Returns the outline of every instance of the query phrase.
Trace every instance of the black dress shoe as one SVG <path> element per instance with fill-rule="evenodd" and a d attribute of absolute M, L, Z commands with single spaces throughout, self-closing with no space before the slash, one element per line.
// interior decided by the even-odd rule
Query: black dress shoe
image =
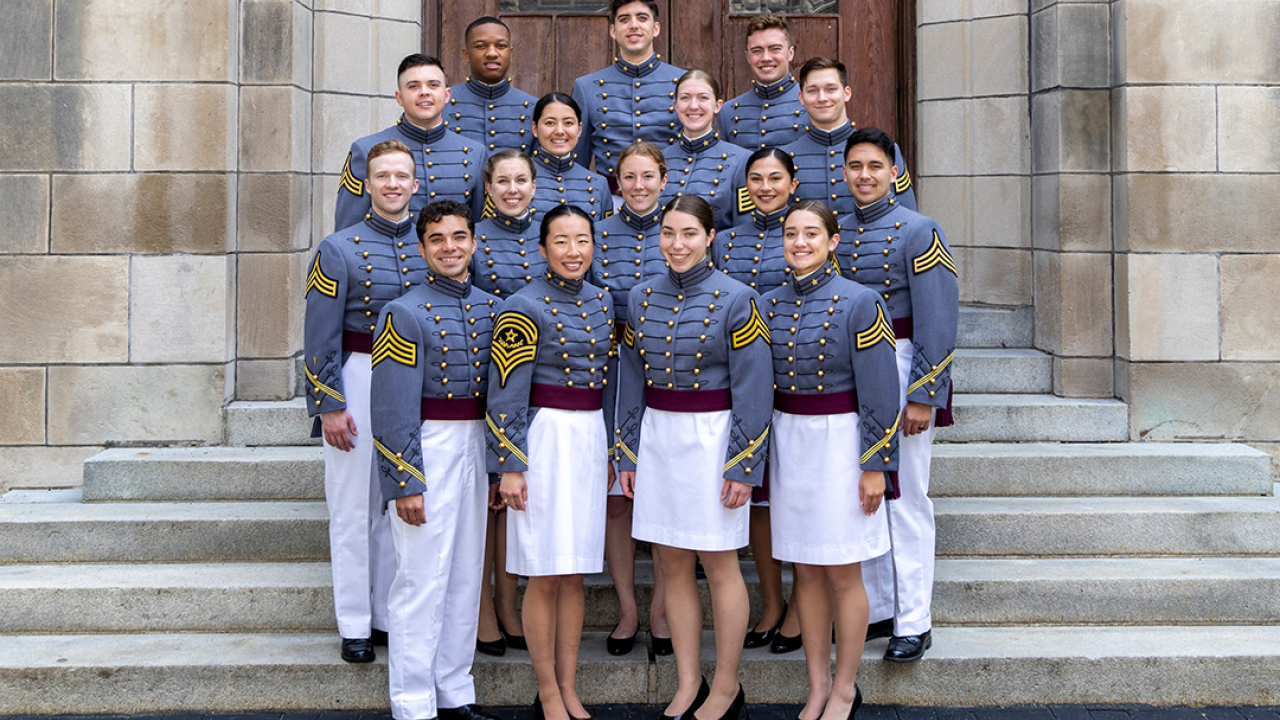
<path fill-rule="evenodd" d="M 775 654 L 784 654 L 796 651 L 801 648 L 803 644 L 801 635 L 791 637 L 783 635 L 779 630 L 773 637 L 769 647 L 770 653 Z"/>
<path fill-rule="evenodd" d="M 868 624 L 865 640 L 869 641 L 875 639 L 892 636 L 894 624 L 893 618 L 883 620 Z"/>
<path fill-rule="evenodd" d="M 670 636 L 665 638 L 656 636 L 650 633 L 651 641 L 651 647 L 652 651 L 655 656 L 667 656 L 672 655 L 674 651 Z"/>
<path fill-rule="evenodd" d="M 758 631 L 752 630 L 748 631 L 745 637 L 743 647 L 747 649 L 770 646 L 785 620 L 787 611 L 787 607 L 784 603 L 784 610 L 776 624 L 770 629 L 763 631 Z"/>
<path fill-rule="evenodd" d="M 486 641 L 480 640 L 477 636 L 476 645 L 476 651 L 482 654 L 499 657 L 505 655 L 507 644 L 504 637 L 500 636 L 496 641 Z"/>
<path fill-rule="evenodd" d="M 527 651 L 527 644 L 524 635 L 516 635 L 509 633 L 505 628 L 500 618 L 497 622 L 499 631 L 506 644 L 507 647 L 516 650 L 523 650 Z"/>
<path fill-rule="evenodd" d="M 455 708 L 438 708 L 438 720 L 503 720 L 500 716 L 485 710 L 481 707 L 475 704 L 470 704 Z"/>
<path fill-rule="evenodd" d="M 606 647 L 609 654 L 613 656 L 621 656 L 629 654 L 633 649 L 636 639 L 637 632 L 627 637 L 616 638 L 611 634 L 606 637 Z"/>
<path fill-rule="evenodd" d="M 923 657 L 925 650 L 931 647 L 931 629 L 920 635 L 908 636 L 893 636 L 890 641 L 884 657 L 885 661 L 904 663 L 917 661 Z"/>
<path fill-rule="evenodd" d="M 739 690 L 733 701 L 726 711 L 717 720 L 746 720 L 747 716 L 745 709 L 745 693 L 741 684 L 739 684 Z M 691 710 L 687 715 L 682 716 L 682 720 L 696 720 Z"/>
<path fill-rule="evenodd" d="M 349 663 L 369 663 L 374 661 L 376 657 L 373 644 L 369 638 L 349 639 L 343 638 L 342 643 L 341 656 L 343 660 Z"/>
<path fill-rule="evenodd" d="M 386 647 L 388 644 L 388 635 L 386 631 L 377 629 L 372 629 L 370 639 L 373 645 Z"/>
<path fill-rule="evenodd" d="M 854 720 L 855 717 L 858 710 L 863 703 L 863 699 L 859 687 L 855 684 L 855 697 L 848 716 L 848 720 Z"/>
<path fill-rule="evenodd" d="M 705 702 L 710 692 L 710 687 L 705 678 L 703 676 L 694 700 L 686 711 L 677 716 L 669 716 L 664 713 L 660 715 L 660 720 L 692 720 L 694 712 Z"/>

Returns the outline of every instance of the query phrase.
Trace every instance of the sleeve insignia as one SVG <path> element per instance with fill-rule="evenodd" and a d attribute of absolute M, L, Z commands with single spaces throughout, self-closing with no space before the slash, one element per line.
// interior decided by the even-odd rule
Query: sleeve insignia
<path fill-rule="evenodd" d="M 326 276 L 321 269 L 320 260 L 320 252 L 318 251 L 308 276 L 306 287 L 304 293 L 304 298 L 314 289 L 327 296 L 336 299 L 338 286 L 336 281 Z"/>
<path fill-rule="evenodd" d="M 755 207 L 753 202 L 750 197 L 746 187 L 739 188 L 737 195 L 737 210 L 738 214 L 743 215 L 751 212 Z"/>
<path fill-rule="evenodd" d="M 860 351 L 870 348 L 882 341 L 888 342 L 892 346 L 896 346 L 896 339 L 892 327 L 884 315 L 883 307 L 877 303 L 877 317 L 870 327 L 865 330 L 858 332 L 855 339 L 856 349 Z"/>
<path fill-rule="evenodd" d="M 954 358 L 954 352 L 952 352 L 941 362 L 935 366 L 927 373 L 910 385 L 907 392 L 910 394 L 937 379 L 942 372 L 950 365 Z"/>
<path fill-rule="evenodd" d="M 491 358 L 500 373 L 500 384 L 503 388 L 511 372 L 521 365 L 535 359 L 539 334 L 537 326 L 530 318 L 517 312 L 507 311 L 500 315 L 494 325 Z"/>
<path fill-rule="evenodd" d="M 832 269 L 838 274 L 842 273 L 841 272 L 841 267 L 836 253 L 834 251 L 830 253 L 829 259 L 832 265 Z"/>
<path fill-rule="evenodd" d="M 363 196 L 364 183 L 355 177 L 351 170 L 351 154 L 349 153 L 341 174 L 340 187 L 358 197 Z"/>
<path fill-rule="evenodd" d="M 491 218 L 495 216 L 495 205 L 492 198 L 486 194 L 481 219 Z"/>
<path fill-rule="evenodd" d="M 933 242 L 927 250 L 913 260 L 913 273 L 917 275 L 921 274 L 940 264 L 954 274 L 957 274 L 954 260 L 943 243 L 936 229 L 933 232 Z"/>
<path fill-rule="evenodd" d="M 770 343 L 770 329 L 760 315 L 754 299 L 750 300 L 751 308 L 751 314 L 744 326 L 733 332 L 731 339 L 731 347 L 735 350 L 745 347 L 758 338 L 763 338 L 766 343 Z"/>
<path fill-rule="evenodd" d="M 877 452 L 888 444 L 897 432 L 900 423 L 901 413 L 899 413 L 892 427 L 885 430 L 883 438 L 874 444 L 865 451 L 860 458 L 860 464 L 865 464 Z"/>
<path fill-rule="evenodd" d="M 426 485 L 425 478 L 422 472 L 408 463 L 405 462 L 403 458 L 397 456 L 381 442 L 376 437 L 374 440 L 375 447 L 379 453 L 396 466 L 396 470 L 400 472 L 406 472 L 424 485 Z"/>
<path fill-rule="evenodd" d="M 417 351 L 417 346 L 400 336 L 394 327 L 392 314 L 388 313 L 385 329 L 374 343 L 372 357 L 372 366 L 377 366 L 381 361 L 389 358 L 410 367 L 416 367 Z"/>
<path fill-rule="evenodd" d="M 629 322 L 627 322 L 624 327 L 623 340 L 624 344 L 628 347 L 634 347 L 635 341 L 635 332 Z"/>
<path fill-rule="evenodd" d="M 728 461 L 724 467 L 724 472 L 727 472 L 747 458 L 754 455 L 763 446 L 769 432 L 769 427 L 766 427 L 762 434 L 754 440 L 749 443 L 747 447 Z"/>
<path fill-rule="evenodd" d="M 894 182 L 895 194 L 902 194 L 908 191 L 911 187 L 911 177 L 908 170 L 904 167 L 902 169 L 902 173 Z"/>

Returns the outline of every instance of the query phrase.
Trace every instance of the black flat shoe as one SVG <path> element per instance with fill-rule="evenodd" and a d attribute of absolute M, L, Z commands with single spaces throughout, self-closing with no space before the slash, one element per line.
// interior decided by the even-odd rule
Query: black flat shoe
<path fill-rule="evenodd" d="M 636 639 L 637 632 L 628 637 L 616 638 L 611 634 L 606 637 L 606 647 L 609 654 L 613 656 L 623 656 L 629 654 L 633 649 Z"/>
<path fill-rule="evenodd" d="M 923 657 L 925 650 L 931 647 L 931 629 L 920 635 L 908 636 L 893 636 L 890 640 L 888 647 L 884 656 L 884 660 L 892 662 L 905 663 L 917 661 Z"/>
<path fill-rule="evenodd" d="M 858 710 L 863 703 L 863 698 L 859 688 L 855 683 L 855 697 L 847 720 L 854 720 L 856 714 Z"/>
<path fill-rule="evenodd" d="M 507 647 L 516 650 L 520 650 L 527 651 L 527 644 L 524 635 L 515 635 L 508 632 L 500 619 L 497 622 L 499 631 L 506 644 Z"/>
<path fill-rule="evenodd" d="M 388 644 L 388 635 L 386 631 L 377 629 L 372 629 L 370 639 L 373 645 L 386 647 Z"/>
<path fill-rule="evenodd" d="M 496 641 L 484 641 L 477 638 L 476 643 L 476 651 L 483 654 L 498 657 L 504 656 L 507 648 L 507 643 L 501 635 Z"/>
<path fill-rule="evenodd" d="M 710 692 L 710 687 L 705 678 L 706 677 L 702 677 L 700 685 L 694 700 L 691 704 L 689 708 L 678 716 L 669 716 L 665 714 L 660 714 L 660 720 L 692 720 L 694 712 L 705 702 Z"/>
<path fill-rule="evenodd" d="M 733 701 L 724 714 L 719 717 L 718 720 L 747 720 L 748 714 L 745 709 L 745 693 L 741 684 L 739 684 L 739 690 Z M 697 720 L 691 711 L 682 716 L 682 720 Z"/>
<path fill-rule="evenodd" d="M 784 603 L 784 610 L 776 624 L 767 630 L 763 631 L 758 631 L 752 630 L 748 631 L 745 637 L 743 647 L 747 649 L 770 646 L 785 620 L 787 612 L 787 607 Z"/>
<path fill-rule="evenodd" d="M 784 654 L 793 652 L 799 649 L 803 646 L 801 635 L 791 637 L 783 635 L 779 630 L 773 637 L 769 647 L 770 654 Z"/>
<path fill-rule="evenodd" d="M 438 708 L 438 720 L 502 720 L 500 716 L 485 710 L 476 704 L 469 704 L 456 708 Z"/>
<path fill-rule="evenodd" d="M 342 641 L 341 658 L 348 663 L 360 664 L 373 662 L 376 657 L 373 644 L 369 638 L 349 639 L 344 638 Z"/>
<path fill-rule="evenodd" d="M 671 639 L 670 637 L 663 638 L 655 636 L 650 633 L 652 653 L 656 656 L 667 656 L 672 655 L 674 651 Z"/>
<path fill-rule="evenodd" d="M 894 623 L 893 618 L 883 620 L 868 624 L 865 640 L 869 641 L 875 639 L 892 636 Z"/>

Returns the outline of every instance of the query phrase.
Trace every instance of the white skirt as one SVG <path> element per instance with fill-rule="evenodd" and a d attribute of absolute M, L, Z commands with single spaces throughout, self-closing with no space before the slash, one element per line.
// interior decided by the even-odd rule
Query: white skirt
<path fill-rule="evenodd" d="M 724 483 L 724 467 L 731 430 L 731 411 L 676 413 L 649 408 L 644 413 L 637 457 L 632 534 L 635 539 L 688 550 L 715 551 L 735 550 L 747 545 L 749 534 L 749 505 L 729 510 L 720 498 Z"/>
<path fill-rule="evenodd" d="M 890 550 L 887 513 L 883 505 L 871 517 L 864 514 L 859 495 L 860 432 L 857 413 L 813 416 L 789 414 L 774 410 L 769 455 L 772 547 L 774 559 L 812 565 L 844 565 L 861 562 L 884 554 Z"/>
<path fill-rule="evenodd" d="M 529 467 L 525 474 L 528 498 L 525 511 L 507 510 L 507 572 L 525 576 L 543 576 L 600 573 L 603 568 L 607 481 L 607 443 L 601 411 L 577 411 L 543 408 L 538 410 L 528 431 Z"/>

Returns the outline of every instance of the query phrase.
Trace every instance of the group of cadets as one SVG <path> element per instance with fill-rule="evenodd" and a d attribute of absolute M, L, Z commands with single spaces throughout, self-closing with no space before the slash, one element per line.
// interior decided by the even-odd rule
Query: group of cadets
<path fill-rule="evenodd" d="M 336 617 L 346 662 L 371 662 L 375 645 L 388 644 L 392 712 L 398 720 L 494 718 L 477 706 L 471 670 L 477 639 L 484 560 L 495 552 L 492 510 L 511 509 L 497 537 L 500 570 L 530 576 L 523 625 L 539 679 L 538 713 L 560 720 L 583 715 L 572 682 L 578 640 L 566 644 L 563 627 L 581 629 L 581 575 L 599 571 L 607 551 L 624 619 L 609 639 L 610 653 L 630 652 L 637 623 L 631 536 L 663 546 L 663 565 L 684 560 L 671 546 L 704 552 L 709 575 L 725 573 L 713 553 L 752 543 L 766 606 L 742 645 L 785 652 L 799 648 L 802 621 L 783 604 L 779 559 L 797 563 L 797 597 L 811 567 L 860 561 L 869 609 L 865 638 L 890 637 L 885 660 L 914 662 L 930 647 L 935 523 L 928 488 L 933 428 L 948 423 L 958 307 L 956 268 L 941 228 L 915 211 L 915 194 L 898 145 L 878 129 L 855 130 L 845 109 L 852 92 L 842 63 L 817 56 L 792 73 L 793 44 L 784 19 L 762 14 L 748 25 L 746 55 L 754 77 L 750 91 L 726 101 L 712 74 L 670 66 L 653 52 L 662 25 L 650 0 L 612 0 L 609 30 L 619 55 L 612 65 L 576 80 L 572 92 L 535 97 L 512 86 L 507 76 L 513 50 L 509 28 L 495 17 L 479 18 L 465 30 L 470 77 L 450 88 L 438 59 L 414 53 L 400 63 L 395 98 L 404 113 L 391 128 L 353 142 L 341 173 L 333 232 L 316 248 L 306 281 L 305 362 L 308 408 L 323 441 Z M 796 483 L 842 472 L 857 486 L 857 471 L 891 471 L 878 487 L 888 501 L 854 561 L 801 550 L 791 529 L 838 506 L 817 501 L 797 504 Z M 702 389 L 703 416 L 731 410 L 719 456 L 689 451 L 725 479 L 725 508 L 743 505 L 729 486 L 751 489 L 751 510 L 714 521 L 679 514 L 700 501 L 644 492 L 646 478 L 690 472 L 679 446 L 704 431 L 651 411 L 680 408 Z M 719 674 L 710 688 L 695 669 L 667 708 L 699 720 L 733 716 L 742 704 Z M 792 440 L 813 430 L 777 419 L 854 412 L 853 443 L 821 443 L 798 453 Z M 691 223 L 686 235 L 705 239 L 704 255 L 677 269 L 666 251 L 664 211 Z M 654 652 L 673 652 L 666 620 L 657 601 L 649 616 Z M 549 637 L 540 618 L 556 629 L 556 605 L 577 591 L 578 609 Z M 880 505 L 874 482 L 858 496 L 869 517 Z M 812 693 L 802 720 L 832 719 Z M 826 392 L 854 398 L 849 405 L 813 402 Z M 498 619 L 506 645 L 525 647 Z M 605 486 L 608 490 L 609 544 L 605 548 Z M 736 656 L 720 651 L 720 663 L 736 669 Z M 693 646 L 676 638 L 677 660 Z M 721 712 L 695 715 L 703 703 Z M 547 526 L 569 539 L 547 539 Z"/>

